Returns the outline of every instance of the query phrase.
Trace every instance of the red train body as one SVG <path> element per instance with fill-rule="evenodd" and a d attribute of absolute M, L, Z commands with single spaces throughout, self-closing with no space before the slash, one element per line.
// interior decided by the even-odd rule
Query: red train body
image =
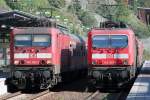
<path fill-rule="evenodd" d="M 142 44 L 136 37 L 134 33 L 131 29 L 127 28 L 121 28 L 117 29 L 109 28 L 94 28 L 90 30 L 88 34 L 88 61 L 89 69 L 88 73 L 90 80 L 91 81 L 97 86 L 102 86 L 108 83 L 108 85 L 115 85 L 120 86 L 121 84 L 126 82 L 130 80 L 135 77 L 137 70 L 140 66 L 142 63 L 142 57 L 143 49 Z"/>
<path fill-rule="evenodd" d="M 16 28 L 12 31 L 11 35 L 10 54 L 10 58 L 11 72 L 12 72 L 11 76 L 7 79 L 6 83 L 11 91 L 14 87 L 19 89 L 23 89 L 35 87 L 38 88 L 43 89 L 51 87 L 64 80 L 72 78 L 74 76 L 81 75 L 85 75 L 87 67 L 86 54 L 86 49 L 84 40 L 80 37 L 73 35 L 69 35 L 65 29 L 61 28 L 55 28 L 33 27 L 23 27 L 21 28 Z"/>

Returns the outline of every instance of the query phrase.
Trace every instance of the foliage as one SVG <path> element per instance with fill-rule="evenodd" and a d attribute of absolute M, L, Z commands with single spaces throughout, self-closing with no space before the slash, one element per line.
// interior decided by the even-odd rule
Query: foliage
<path fill-rule="evenodd" d="M 6 2 L 4 0 L 0 0 L 0 8 L 9 10 L 10 9 L 9 6 L 7 6 Z"/>
<path fill-rule="evenodd" d="M 131 14 L 128 19 L 130 19 L 126 22 L 129 24 L 133 27 L 134 31 L 138 36 L 142 38 L 146 38 L 146 37 L 150 36 L 150 32 L 147 26 L 138 19 L 137 18 L 135 15 Z"/>
<path fill-rule="evenodd" d="M 65 1 L 63 0 L 48 0 L 48 1 L 50 5 L 51 6 L 56 8 L 60 8 L 65 6 Z"/>
<path fill-rule="evenodd" d="M 150 36 L 150 28 L 149 28 L 137 18 L 135 14 L 136 12 L 135 8 L 137 7 L 137 3 L 135 3 L 135 1 L 133 6 L 135 6 L 131 8 L 133 9 L 128 9 L 130 8 L 126 5 L 125 4 L 123 0 L 116 0 L 116 1 L 118 5 L 114 6 L 101 6 L 103 5 L 98 6 L 95 12 L 110 20 L 115 21 L 120 21 L 125 23 L 129 25 L 134 31 L 136 35 L 143 38 L 144 37 Z"/>
<path fill-rule="evenodd" d="M 143 57 L 144 60 L 150 60 L 150 52 L 146 50 L 144 50 Z"/>
<path fill-rule="evenodd" d="M 73 8 L 75 9 L 76 13 L 81 11 L 81 4 L 80 6 L 79 2 L 73 4 Z"/>
<path fill-rule="evenodd" d="M 128 6 L 125 5 L 122 1 L 123 0 L 118 0 L 118 5 L 120 5 L 122 6 L 118 6 L 116 10 L 116 12 L 113 17 L 112 19 L 115 21 L 120 21 L 125 23 L 131 26 L 134 31 L 136 35 L 142 38 L 149 36 L 150 36 L 150 32 L 147 26 L 138 19 L 134 13 L 134 11 L 129 9 Z"/>
<path fill-rule="evenodd" d="M 137 0 L 138 6 L 143 7 L 150 7 L 150 0 Z"/>
<path fill-rule="evenodd" d="M 127 20 L 127 19 L 132 12 L 128 9 L 126 5 L 123 4 L 122 0 L 120 1 L 118 1 L 118 7 L 116 8 L 116 12 L 114 18 L 115 21 L 118 21 L 116 20 L 126 22 Z"/>
<path fill-rule="evenodd" d="M 76 15 L 77 15 L 78 19 L 82 22 L 83 25 L 87 27 L 91 27 L 94 26 L 95 22 L 95 18 L 88 12 L 81 9 L 81 5 L 78 3 L 74 3 L 76 4 L 70 5 L 68 6 L 68 10 Z"/>
<path fill-rule="evenodd" d="M 90 27 L 94 26 L 95 22 L 95 19 L 91 16 L 93 15 L 89 15 L 91 14 L 85 11 L 80 11 L 78 15 L 79 20 L 81 20 L 83 25 L 89 27 Z"/>
<path fill-rule="evenodd" d="M 49 7 L 49 4 L 47 0 L 38 0 L 38 3 L 37 0 L 17 0 L 19 1 L 16 0 L 16 2 L 12 2 L 11 0 L 5 0 L 8 6 L 13 9 L 25 11 L 26 12 L 33 13 L 39 10 L 39 8 L 42 8 Z"/>
<path fill-rule="evenodd" d="M 112 20 L 112 17 L 115 15 L 116 11 L 116 7 L 114 6 L 108 6 L 100 5 L 96 8 L 95 12 L 104 17 L 105 18 Z"/>

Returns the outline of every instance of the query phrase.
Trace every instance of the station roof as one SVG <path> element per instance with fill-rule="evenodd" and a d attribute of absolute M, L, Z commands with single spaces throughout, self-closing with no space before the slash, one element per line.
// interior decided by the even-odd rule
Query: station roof
<path fill-rule="evenodd" d="M 30 27 L 43 26 L 47 26 L 51 25 L 51 20 L 48 18 L 35 16 L 31 14 L 19 11 L 8 11 L 4 12 L 0 12 L 0 26 L 4 25 L 8 27 Z"/>

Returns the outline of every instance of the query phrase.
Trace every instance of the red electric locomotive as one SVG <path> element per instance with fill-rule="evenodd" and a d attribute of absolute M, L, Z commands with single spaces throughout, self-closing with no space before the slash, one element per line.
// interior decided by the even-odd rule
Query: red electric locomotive
<path fill-rule="evenodd" d="M 16 28 L 11 32 L 10 53 L 10 60 L 11 74 L 9 78 L 7 78 L 6 83 L 10 92 L 15 90 L 13 89 L 30 89 L 36 87 L 34 88 L 45 89 L 50 88 L 57 84 L 58 82 L 62 82 L 64 78 L 65 79 L 69 79 L 73 78 L 73 76 L 81 75 L 85 75 L 85 74 L 87 70 L 87 65 L 86 48 L 84 40 L 80 37 L 79 36 L 71 35 L 66 32 L 68 32 L 67 28 L 60 26 L 56 26 L 58 27 L 52 27 L 48 28 L 42 27 L 20 27 Z"/>
<path fill-rule="evenodd" d="M 142 63 L 142 57 L 143 49 L 142 44 L 136 37 L 132 29 L 128 28 L 119 28 L 121 27 L 125 27 L 125 24 L 121 23 L 122 24 L 111 23 L 104 24 L 102 24 L 106 27 L 102 28 L 94 28 L 89 31 L 88 36 L 88 59 L 89 69 L 88 73 L 89 77 L 89 80 L 98 87 L 100 86 L 101 87 L 105 85 L 112 86 L 122 86 L 122 83 L 125 83 L 135 77 L 138 67 L 140 68 L 140 66 Z"/>

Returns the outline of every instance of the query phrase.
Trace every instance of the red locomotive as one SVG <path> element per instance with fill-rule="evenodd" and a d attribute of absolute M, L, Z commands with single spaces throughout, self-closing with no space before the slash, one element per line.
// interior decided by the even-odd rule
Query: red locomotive
<path fill-rule="evenodd" d="M 57 84 L 57 83 L 67 79 L 72 79 L 74 75 L 75 76 L 79 75 L 81 76 L 86 74 L 87 70 L 87 58 L 86 54 L 87 54 L 84 40 L 80 37 L 75 35 L 68 34 L 68 29 L 59 25 L 60 26 L 47 28 L 43 27 L 20 27 L 16 28 L 11 32 L 10 47 L 10 58 L 11 74 L 9 78 L 7 78 L 6 83 L 10 92 L 15 90 L 13 89 L 30 89 L 34 87 L 37 88 L 41 89 L 45 89 L 50 88 Z"/>
<path fill-rule="evenodd" d="M 109 22 L 106 25 L 106 23 L 101 26 L 106 26 L 102 28 L 94 28 L 89 31 L 88 36 L 88 59 L 89 69 L 88 73 L 90 81 L 98 87 L 99 86 L 101 87 L 107 84 L 108 85 L 112 86 L 113 85 L 118 86 L 122 86 L 122 83 L 125 83 L 135 77 L 137 70 L 140 66 L 142 63 L 142 57 L 143 49 L 142 44 L 137 38 L 131 28 L 119 28 L 121 27 L 125 27 L 125 24 L 121 23 L 122 24 L 118 24 Z"/>

